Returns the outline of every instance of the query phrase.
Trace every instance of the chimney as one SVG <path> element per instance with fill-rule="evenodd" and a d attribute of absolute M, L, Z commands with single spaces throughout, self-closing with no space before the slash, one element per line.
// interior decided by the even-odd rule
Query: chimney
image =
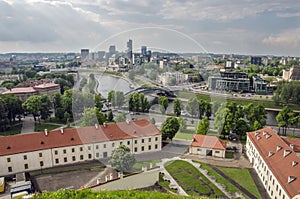
<path fill-rule="evenodd" d="M 105 181 L 106 183 L 109 179 L 109 176 L 107 174 L 105 177 Z"/>
<path fill-rule="evenodd" d="M 95 128 L 98 129 L 98 125 L 99 124 L 95 123 Z"/>
<path fill-rule="evenodd" d="M 44 129 L 45 136 L 48 136 L 48 132 L 47 129 Z"/>
<path fill-rule="evenodd" d="M 113 180 L 113 173 L 110 173 L 110 180 Z"/>
<path fill-rule="evenodd" d="M 64 131 L 63 127 L 60 127 L 61 134 L 65 133 L 64 132 Z"/>

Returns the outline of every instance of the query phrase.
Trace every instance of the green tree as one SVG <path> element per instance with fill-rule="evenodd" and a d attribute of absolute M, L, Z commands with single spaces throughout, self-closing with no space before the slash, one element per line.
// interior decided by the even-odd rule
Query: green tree
<path fill-rule="evenodd" d="M 141 112 L 149 112 L 150 106 L 150 104 L 147 98 L 143 93 L 140 93 L 139 96 L 140 106 Z"/>
<path fill-rule="evenodd" d="M 198 101 L 196 97 L 192 98 L 190 98 L 187 103 L 186 108 L 187 112 L 193 116 L 198 116 L 199 112 L 199 106 Z"/>
<path fill-rule="evenodd" d="M 223 106 L 220 106 L 215 114 L 214 123 L 215 128 L 219 134 L 220 134 L 224 137 L 223 138 L 230 133 L 231 125 L 228 121 L 227 117 L 228 117 L 229 110 L 225 105 L 221 105 Z"/>
<path fill-rule="evenodd" d="M 92 126 L 99 123 L 98 122 L 98 121 L 96 113 L 96 109 L 94 108 L 85 108 L 84 111 L 82 118 L 81 126 Z"/>
<path fill-rule="evenodd" d="M 56 112 L 57 107 L 58 108 L 61 108 L 62 106 L 62 95 L 59 93 L 54 93 L 53 96 L 52 101 L 53 99 L 53 107 Z"/>
<path fill-rule="evenodd" d="M 237 126 L 235 130 L 236 133 L 241 137 L 246 135 L 246 131 L 247 132 L 249 131 L 249 127 L 247 123 L 244 118 L 239 118 L 237 122 L 237 123 L 236 127 Z"/>
<path fill-rule="evenodd" d="M 114 149 L 110 158 L 109 163 L 115 170 L 122 172 L 128 172 L 132 171 L 133 165 L 134 165 L 136 161 L 134 155 L 132 154 L 131 153 L 129 148 L 123 145 L 120 145 L 118 148 Z"/>
<path fill-rule="evenodd" d="M 126 121 L 126 117 L 125 113 L 122 113 L 118 114 L 115 118 L 115 122 L 122 122 Z"/>
<path fill-rule="evenodd" d="M 187 120 L 184 118 L 180 116 L 178 119 L 178 121 L 180 125 L 179 131 L 180 130 L 183 131 L 181 130 L 186 130 L 187 126 Z"/>
<path fill-rule="evenodd" d="M 112 111 L 109 111 L 108 113 L 107 120 L 111 122 L 112 120 L 113 122 L 114 117 Z"/>
<path fill-rule="evenodd" d="M 279 129 L 279 133 L 281 127 L 283 131 L 283 135 L 286 135 L 286 132 L 289 125 L 292 117 L 293 117 L 293 112 L 292 110 L 289 106 L 285 106 L 278 114 L 276 117 L 276 119 L 278 123 Z"/>
<path fill-rule="evenodd" d="M 41 104 L 40 111 L 41 119 L 43 119 L 45 121 L 50 115 L 50 113 L 49 112 L 52 106 L 52 104 L 48 96 L 49 95 L 44 94 L 46 95 L 42 95 L 41 98 Z"/>
<path fill-rule="evenodd" d="M 175 115 L 178 117 L 181 115 L 182 104 L 180 100 L 177 98 L 174 100 L 173 110 Z"/>
<path fill-rule="evenodd" d="M 6 106 L 6 108 L 8 111 L 7 117 L 10 123 L 11 125 L 13 120 L 14 122 L 16 117 L 18 114 L 19 116 L 23 113 L 22 102 L 19 98 L 11 94 L 6 94 L 4 95 L 0 95 L 0 99 L 1 97 L 4 101 Z"/>
<path fill-rule="evenodd" d="M 202 117 L 205 113 L 206 108 L 207 104 L 207 102 L 201 99 L 199 99 L 198 102 L 198 106 L 199 114 L 198 112 L 199 118 L 200 119 L 202 119 Z"/>
<path fill-rule="evenodd" d="M 34 120 L 35 121 L 36 121 L 36 117 L 38 114 L 40 110 L 42 104 L 41 97 L 42 96 L 33 95 L 35 96 L 31 96 L 23 103 L 22 107 L 28 111 L 33 114 Z"/>
<path fill-rule="evenodd" d="M 212 113 L 212 105 L 208 102 L 206 102 L 205 109 L 205 116 L 209 119 L 211 117 Z"/>
<path fill-rule="evenodd" d="M 94 95 L 95 107 L 96 107 L 100 110 L 103 108 L 102 97 L 100 94 L 96 94 Z"/>
<path fill-rule="evenodd" d="M 0 131 L 5 131 L 6 129 L 7 121 L 6 123 L 8 112 L 5 101 L 1 98 L 0 99 Z"/>
<path fill-rule="evenodd" d="M 162 136 L 162 137 L 164 140 L 168 139 L 168 138 L 172 140 L 176 133 L 178 132 L 180 125 L 177 118 L 175 117 L 168 117 L 162 124 L 161 128 Z"/>
<path fill-rule="evenodd" d="M 165 113 L 168 106 L 168 102 L 169 104 L 168 99 L 166 96 L 160 96 L 158 102 L 160 106 L 161 113 L 164 114 Z"/>
<path fill-rule="evenodd" d="M 204 118 L 198 122 L 198 124 L 196 132 L 198 134 L 206 135 L 209 129 L 209 121 L 207 117 Z"/>

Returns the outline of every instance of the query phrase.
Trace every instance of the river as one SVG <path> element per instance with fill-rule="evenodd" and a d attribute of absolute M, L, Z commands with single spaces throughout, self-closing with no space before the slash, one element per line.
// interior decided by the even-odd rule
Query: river
<path fill-rule="evenodd" d="M 106 98 L 108 94 L 111 90 L 120 91 L 124 92 L 125 95 L 125 93 L 130 91 L 130 83 L 123 79 L 119 77 L 108 75 L 97 75 L 95 76 L 99 84 L 98 88 L 97 89 L 98 93 L 99 93 L 104 97 Z"/>

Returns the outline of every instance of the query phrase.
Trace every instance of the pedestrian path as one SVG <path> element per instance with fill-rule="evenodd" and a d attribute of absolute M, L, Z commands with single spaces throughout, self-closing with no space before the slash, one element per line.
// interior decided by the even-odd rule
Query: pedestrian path
<path fill-rule="evenodd" d="M 28 116 L 28 117 L 23 118 L 22 125 L 21 134 L 25 134 L 34 132 L 35 123 L 33 117 Z"/>

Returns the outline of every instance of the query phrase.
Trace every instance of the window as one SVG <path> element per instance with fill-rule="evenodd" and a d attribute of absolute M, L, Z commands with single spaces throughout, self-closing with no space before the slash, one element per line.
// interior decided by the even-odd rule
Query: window
<path fill-rule="evenodd" d="M 112 143 L 112 147 L 116 146 L 114 145 L 116 144 Z M 105 146 L 106 146 L 106 145 L 105 144 Z M 105 148 L 105 147 L 104 146 L 104 148 Z"/>
<path fill-rule="evenodd" d="M 64 148 L 63 153 L 66 154 L 66 149 L 65 150 Z"/>
<path fill-rule="evenodd" d="M 98 159 L 99 157 L 99 153 L 97 151 L 96 156 Z"/>
<path fill-rule="evenodd" d="M 155 141 L 158 141 L 158 137 L 155 137 Z"/>
<path fill-rule="evenodd" d="M 80 155 L 80 160 L 83 160 L 84 158 L 84 156 L 82 155 Z"/>
<path fill-rule="evenodd" d="M 159 148 L 158 147 L 157 143 L 156 145 L 155 143 L 155 149 Z"/>
<path fill-rule="evenodd" d="M 80 147 L 80 151 L 83 151 L 83 147 Z"/>
<path fill-rule="evenodd" d="M 28 169 L 28 164 L 24 164 L 24 169 Z"/>
<path fill-rule="evenodd" d="M 144 143 L 144 139 L 142 139 L 142 143 Z"/>
<path fill-rule="evenodd" d="M 130 141 L 127 141 L 127 145 L 130 145 Z"/>
<path fill-rule="evenodd" d="M 55 163 L 58 164 L 59 164 L 59 159 L 57 159 L 59 158 L 55 159 Z"/>
<path fill-rule="evenodd" d="M 151 150 L 151 145 L 149 145 L 148 148 L 148 150 Z"/>
<path fill-rule="evenodd" d="M 141 149 L 141 151 L 144 151 L 144 146 L 142 146 Z"/>
<path fill-rule="evenodd" d="M 106 148 L 106 144 L 105 145 L 104 143 L 103 148 Z M 114 143 L 113 142 L 112 147 L 114 147 Z"/>
<path fill-rule="evenodd" d="M 134 140 L 134 143 L 137 144 L 137 140 Z"/>
<path fill-rule="evenodd" d="M 92 158 L 92 154 L 88 154 L 88 158 L 91 159 Z"/>
<path fill-rule="evenodd" d="M 279 196 L 281 196 L 281 188 L 279 191 Z"/>
<path fill-rule="evenodd" d="M 67 162 L 67 157 L 64 157 L 64 162 Z"/>
<path fill-rule="evenodd" d="M 276 185 L 276 191 L 278 191 L 278 185 Z"/>
<path fill-rule="evenodd" d="M 96 145 L 96 149 L 99 149 L 99 147 L 100 146 Z"/>
<path fill-rule="evenodd" d="M 12 167 L 8 167 L 8 172 L 12 172 Z"/>
<path fill-rule="evenodd" d="M 107 156 L 107 152 L 103 152 L 103 158 L 106 158 Z"/>
<path fill-rule="evenodd" d="M 135 147 L 134 150 L 134 152 L 137 152 L 137 147 Z"/>
<path fill-rule="evenodd" d="M 202 149 L 198 148 L 197 151 L 202 151 Z"/>
<path fill-rule="evenodd" d="M 44 165 L 43 161 L 40 161 L 40 166 L 43 167 Z"/>
<path fill-rule="evenodd" d="M 88 146 L 88 150 L 91 150 L 91 146 Z"/>
<path fill-rule="evenodd" d="M 27 155 L 22 156 L 24 157 L 24 160 L 27 160 Z"/>
<path fill-rule="evenodd" d="M 75 148 L 72 148 L 72 153 L 76 152 L 75 151 Z"/>
<path fill-rule="evenodd" d="M 54 152 L 56 156 L 58 153 L 58 151 L 56 150 Z"/>
<path fill-rule="evenodd" d="M 76 161 L 76 157 L 74 156 L 72 156 L 72 161 Z"/>
<path fill-rule="evenodd" d="M 148 142 L 151 142 L 151 138 L 150 139 L 149 137 Z"/>
<path fill-rule="evenodd" d="M 215 153 L 220 153 L 220 151 L 215 151 Z"/>
<path fill-rule="evenodd" d="M 11 158 L 7 158 L 7 162 L 11 162 Z"/>
<path fill-rule="evenodd" d="M 42 157 L 42 153 L 39 153 L 39 157 Z"/>

